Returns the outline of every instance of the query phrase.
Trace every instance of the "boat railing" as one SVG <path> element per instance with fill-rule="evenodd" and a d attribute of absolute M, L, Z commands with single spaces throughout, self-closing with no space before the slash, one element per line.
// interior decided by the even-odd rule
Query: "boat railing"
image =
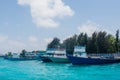
<path fill-rule="evenodd" d="M 53 55 L 60 56 L 65 56 L 67 54 L 55 54 Z"/>
<path fill-rule="evenodd" d="M 93 53 L 91 54 L 87 54 L 87 56 L 91 56 L 102 57 L 102 56 L 105 57 L 112 57 L 112 56 L 116 57 L 120 57 L 120 53 L 95 53 L 97 54 Z"/>

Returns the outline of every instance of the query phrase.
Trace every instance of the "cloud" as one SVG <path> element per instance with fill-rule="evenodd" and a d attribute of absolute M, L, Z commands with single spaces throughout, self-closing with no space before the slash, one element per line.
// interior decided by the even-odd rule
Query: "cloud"
<path fill-rule="evenodd" d="M 29 38 L 28 36 L 28 43 L 26 43 L 30 46 L 26 48 L 28 48 L 28 50 L 46 50 L 46 48 L 49 42 L 50 42 L 54 39 L 52 38 L 46 38 L 40 39 L 34 36 L 30 36 Z"/>
<path fill-rule="evenodd" d="M 31 36 L 27 39 L 31 42 L 37 42 L 38 41 L 37 37 L 33 36 Z"/>
<path fill-rule="evenodd" d="M 34 36 L 29 36 L 22 41 L 21 39 L 11 39 L 9 36 L 5 35 L 1 35 L 0 33 L 0 46 L 1 44 L 0 49 L 0 54 L 6 54 L 8 52 L 19 52 L 17 53 L 22 52 L 20 51 L 24 49 L 28 51 L 39 50 L 45 50 L 47 45 L 51 40 L 52 42 L 52 38 L 39 39 L 38 37 Z"/>
<path fill-rule="evenodd" d="M 18 0 L 18 4 L 21 5 L 25 5 L 29 6 L 31 11 L 31 15 L 33 19 L 33 22 L 39 27 L 54 28 L 59 26 L 59 22 L 56 21 L 56 17 L 57 19 L 65 16 L 73 16 L 74 12 L 70 7 L 71 6 L 66 5 L 62 0 Z"/>
<path fill-rule="evenodd" d="M 19 41 L 15 40 L 9 40 L 7 41 L 8 45 L 14 46 L 13 47 L 13 48 L 17 47 L 18 48 L 23 48 L 27 46 L 23 43 Z"/>
<path fill-rule="evenodd" d="M 0 35 L 0 46 L 1 44 L 0 49 L 0 54 L 4 54 L 8 52 L 9 51 L 15 52 L 19 52 L 20 51 L 26 47 L 26 43 L 25 45 L 23 42 L 16 40 L 10 39 L 8 36 L 4 35 Z"/>
<path fill-rule="evenodd" d="M 0 49 L 0 54 L 6 54 L 8 52 L 21 52 L 21 50 L 26 49 L 27 51 L 40 50 L 42 46 L 42 50 L 45 46 L 43 44 L 43 40 L 39 41 L 41 40 L 38 40 L 38 38 L 34 36 L 31 36 L 25 39 L 24 41 L 20 40 L 12 39 L 9 37 L 5 35 L 0 35 L 0 46 L 1 44 Z"/>
<path fill-rule="evenodd" d="M 29 41 L 28 45 L 32 48 L 34 49 L 39 47 L 39 45 L 38 38 L 34 36 L 30 36 L 28 39 L 28 43 Z"/>
<path fill-rule="evenodd" d="M 83 32 L 88 34 L 88 36 L 91 36 L 93 32 L 102 30 L 99 28 L 102 27 L 102 26 L 90 21 L 86 22 L 88 23 L 83 24 L 83 25 L 78 27 L 79 32 Z"/>
<path fill-rule="evenodd" d="M 8 38 L 8 36 L 0 35 L 0 42 L 3 42 L 7 40 Z"/>
<path fill-rule="evenodd" d="M 48 38 L 44 39 L 45 43 L 47 43 L 47 44 L 51 42 L 53 39 L 54 38 Z"/>
<path fill-rule="evenodd" d="M 32 47 L 38 47 L 38 38 L 34 36 L 30 36 L 29 38 L 28 36 L 29 45 Z"/>
<path fill-rule="evenodd" d="M 113 34 L 112 33 L 110 30 L 106 29 L 104 25 L 101 25 L 91 21 L 86 21 L 88 22 L 84 24 L 78 27 L 77 27 L 79 32 L 83 32 L 88 34 L 88 36 L 92 36 L 92 33 L 96 31 L 97 32 L 101 31 L 105 31 L 109 34 Z"/>

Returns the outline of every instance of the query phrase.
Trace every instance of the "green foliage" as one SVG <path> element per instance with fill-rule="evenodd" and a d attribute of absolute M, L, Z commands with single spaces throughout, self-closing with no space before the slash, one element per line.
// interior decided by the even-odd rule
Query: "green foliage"
<path fill-rule="evenodd" d="M 115 53 L 115 46 L 114 42 L 115 44 L 115 39 L 112 35 L 108 35 L 107 38 L 107 42 L 106 40 L 107 45 L 106 43 L 107 51 L 109 53 Z"/>
<path fill-rule="evenodd" d="M 20 57 L 26 57 L 25 54 L 26 52 L 27 54 L 27 52 L 24 48 L 20 54 Z"/>
<path fill-rule="evenodd" d="M 5 56 L 9 57 L 12 57 L 13 56 L 11 52 L 7 52 L 9 53 Z"/>
<path fill-rule="evenodd" d="M 60 45 L 60 39 L 59 38 L 55 38 L 48 44 L 47 48 L 58 48 Z"/>
<path fill-rule="evenodd" d="M 99 32 L 95 32 L 91 35 L 93 36 L 89 38 L 87 46 L 87 53 L 115 53 L 115 40 L 114 36 L 111 35 L 106 33 L 104 30 L 103 32 L 101 31 Z"/>
<path fill-rule="evenodd" d="M 120 52 L 120 39 L 118 43 L 118 49 L 119 47 L 118 51 L 119 50 L 118 52 Z"/>
<path fill-rule="evenodd" d="M 74 36 L 67 39 L 63 41 L 64 46 L 65 44 L 66 52 L 69 54 L 73 54 L 74 50 L 74 46 L 77 45 L 77 35 L 74 35 Z"/>
<path fill-rule="evenodd" d="M 85 46 L 87 43 L 87 38 L 88 38 L 86 33 L 84 34 L 85 33 L 80 33 L 78 36 L 78 37 L 77 41 L 78 45 Z"/>
<path fill-rule="evenodd" d="M 97 33 L 95 32 L 91 35 L 93 36 L 89 38 L 86 46 L 86 51 L 89 53 L 97 53 L 98 52 L 97 41 Z"/>
<path fill-rule="evenodd" d="M 106 41 L 107 33 L 106 32 L 102 32 L 100 31 L 97 36 L 97 48 L 98 46 L 97 51 L 100 53 L 106 53 L 107 52 L 106 49 L 106 43 L 107 39 Z"/>
<path fill-rule="evenodd" d="M 116 39 L 115 44 L 116 52 L 120 51 L 119 50 L 119 44 L 118 46 L 119 42 L 119 30 L 117 30 L 116 33 Z"/>
<path fill-rule="evenodd" d="M 60 40 L 58 38 L 54 38 L 52 42 L 48 44 L 48 48 L 54 48 L 58 47 L 58 45 L 63 48 L 66 48 L 66 52 L 69 54 L 73 54 L 74 50 L 74 46 L 78 45 L 79 46 L 86 46 L 86 52 L 90 54 L 91 53 L 115 53 L 120 51 L 120 47 L 119 49 L 120 45 L 119 32 L 119 30 L 117 30 L 116 33 L 116 38 L 110 34 L 106 34 L 108 33 L 104 31 L 96 32 L 94 32 L 91 37 L 88 37 L 86 33 L 80 33 L 79 35 L 75 35 L 71 37 L 64 40 L 63 43 L 60 43 Z"/>

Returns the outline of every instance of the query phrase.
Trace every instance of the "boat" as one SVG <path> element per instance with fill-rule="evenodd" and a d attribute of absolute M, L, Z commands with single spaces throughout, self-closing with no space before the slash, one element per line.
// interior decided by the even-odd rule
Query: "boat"
<path fill-rule="evenodd" d="M 55 51 L 55 49 L 53 48 L 48 48 L 46 51 L 46 53 L 40 56 L 40 60 L 44 62 L 52 62 L 51 58 L 50 60 L 51 55 L 52 57 Z"/>
<path fill-rule="evenodd" d="M 20 61 L 33 60 L 37 60 L 37 55 L 34 53 L 30 52 L 26 52 L 24 57 L 23 58 L 20 54 L 16 53 L 11 53 L 7 55 L 4 56 L 4 60 L 5 59 L 13 61 Z"/>
<path fill-rule="evenodd" d="M 40 56 L 40 60 L 42 60 L 44 62 L 52 62 L 52 61 L 49 57 L 51 56 L 47 54 L 48 55 L 44 55 Z"/>
<path fill-rule="evenodd" d="M 58 63 L 69 63 L 69 60 L 66 55 L 66 50 L 64 49 L 56 49 L 54 55 L 51 57 L 49 58 L 53 61 L 51 62 Z"/>
<path fill-rule="evenodd" d="M 9 58 L 3 58 L 11 61 L 22 61 L 33 60 L 37 60 L 34 58 L 35 59 L 31 58 L 13 58 L 7 57 Z"/>
<path fill-rule="evenodd" d="M 39 51 L 38 53 L 37 51 L 38 60 L 41 61 L 41 58 L 39 58 L 47 52 L 45 51 Z"/>
<path fill-rule="evenodd" d="M 73 65 L 77 65 L 86 64 L 105 64 L 116 63 L 120 62 L 120 57 L 110 56 L 107 57 L 105 56 L 100 57 L 102 56 L 87 56 L 85 49 L 85 46 L 75 46 L 74 50 L 74 54 L 72 55 L 67 55 L 68 58 Z"/>

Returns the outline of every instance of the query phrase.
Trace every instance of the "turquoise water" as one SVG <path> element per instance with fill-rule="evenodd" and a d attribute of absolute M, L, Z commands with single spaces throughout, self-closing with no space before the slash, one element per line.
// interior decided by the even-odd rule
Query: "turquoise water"
<path fill-rule="evenodd" d="M 0 79 L 3 80 L 120 80 L 120 64 L 116 64 L 102 65 L 90 65 L 74 66 L 70 64 L 63 64 L 47 63 L 43 63 L 39 61 L 11 61 L 5 60 L 1 58 L 0 59 Z"/>

